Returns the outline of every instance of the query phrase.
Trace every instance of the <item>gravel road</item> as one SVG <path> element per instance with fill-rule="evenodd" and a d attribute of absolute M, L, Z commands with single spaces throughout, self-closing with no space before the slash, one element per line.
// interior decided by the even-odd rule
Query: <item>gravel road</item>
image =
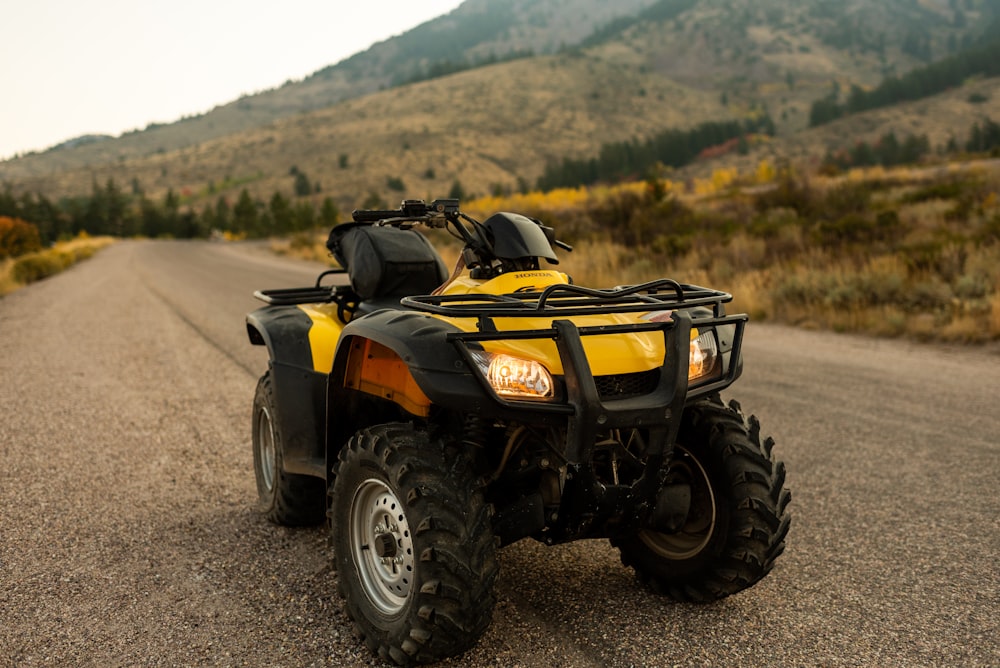
<path fill-rule="evenodd" d="M 242 316 L 258 305 L 250 296 L 255 288 L 309 284 L 316 267 L 275 258 L 250 246 L 207 242 L 121 242 L 66 272 L 0 300 L 0 666 L 380 666 L 356 639 L 336 595 L 336 575 L 328 569 L 323 529 L 291 530 L 270 525 L 256 514 L 249 432 L 252 393 L 267 354 L 247 343 Z M 800 331 L 751 323 L 746 344 L 744 378 L 729 392 L 775 436 L 793 494 L 793 523 L 787 550 L 772 575 L 747 592 L 709 606 L 667 602 L 642 589 L 605 540 L 550 548 L 526 540 L 503 550 L 495 621 L 476 649 L 442 665 L 523 667 L 810 666 L 1000 666 L 1000 355 L 996 350 L 947 348 Z"/>

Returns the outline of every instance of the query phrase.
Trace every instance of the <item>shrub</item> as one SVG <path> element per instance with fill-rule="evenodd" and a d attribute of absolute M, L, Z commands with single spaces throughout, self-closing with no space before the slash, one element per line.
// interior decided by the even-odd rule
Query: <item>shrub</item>
<path fill-rule="evenodd" d="M 0 259 L 8 257 L 17 257 L 40 250 L 41 244 L 39 232 L 36 226 L 19 219 L 4 216 L 0 216 Z"/>
<path fill-rule="evenodd" d="M 918 282 L 906 293 L 905 304 L 911 311 L 933 311 L 943 309 L 951 304 L 953 295 L 949 286 L 935 277 Z"/>
<path fill-rule="evenodd" d="M 801 221 L 794 209 L 775 207 L 764 211 L 749 222 L 748 231 L 755 236 L 770 240 L 778 237 L 783 229 L 789 226 L 801 226 Z"/>
<path fill-rule="evenodd" d="M 948 180 L 929 184 L 903 197 L 901 201 L 909 204 L 922 202 L 934 199 L 956 199 L 966 190 L 967 186 L 963 181 L 957 180 Z"/>
<path fill-rule="evenodd" d="M 1000 214 L 996 214 L 982 224 L 976 235 L 976 240 L 982 243 L 995 243 L 1000 242 Z"/>
<path fill-rule="evenodd" d="M 823 244 L 834 245 L 844 243 L 859 242 L 870 240 L 874 235 L 875 223 L 863 214 L 851 212 L 833 221 L 821 221 L 817 229 L 818 241 Z"/>
<path fill-rule="evenodd" d="M 954 294 L 961 299 L 971 300 L 982 299 L 989 293 L 991 286 L 989 278 L 980 274 L 977 273 L 973 274 L 966 274 L 959 277 L 954 286 Z"/>
<path fill-rule="evenodd" d="M 60 272 L 67 266 L 65 262 L 67 258 L 64 253 L 47 252 L 49 253 L 35 253 L 22 256 L 15 261 L 12 270 L 12 275 L 17 282 L 24 284 L 32 283 Z"/>
<path fill-rule="evenodd" d="M 787 169 L 782 171 L 773 188 L 762 190 L 754 199 L 754 207 L 761 212 L 776 208 L 792 209 L 801 217 L 809 217 L 816 208 L 816 194 L 810 184 L 804 179 L 797 179 Z"/>
<path fill-rule="evenodd" d="M 863 181 L 859 182 L 845 181 L 829 190 L 821 200 L 818 213 L 829 218 L 841 218 L 851 214 L 860 214 L 866 212 L 870 209 L 872 186 Z"/>

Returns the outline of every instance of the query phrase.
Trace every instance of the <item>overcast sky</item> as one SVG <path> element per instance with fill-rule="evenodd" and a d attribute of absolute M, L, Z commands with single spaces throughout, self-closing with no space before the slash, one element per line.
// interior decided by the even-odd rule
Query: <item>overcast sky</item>
<path fill-rule="evenodd" d="M 170 122 L 186 115 L 200 114 L 243 95 L 279 86 L 289 79 L 299 79 L 457 7 L 462 0 L 196 0 L 10 0 L 0 13 L 0 160 L 21 152 L 43 149 L 84 134 L 118 135 L 154 122 Z"/>

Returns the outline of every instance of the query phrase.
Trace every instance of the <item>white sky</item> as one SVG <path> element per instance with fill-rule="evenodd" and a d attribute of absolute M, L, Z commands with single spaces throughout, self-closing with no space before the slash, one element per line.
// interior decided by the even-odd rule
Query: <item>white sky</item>
<path fill-rule="evenodd" d="M 462 0 L 169 0 L 4 0 L 0 16 L 0 160 L 21 152 L 44 149 L 84 133 L 116 135 L 157 122 L 171 122 L 185 115 L 199 114 L 246 94 L 279 86 L 289 79 L 299 79 L 457 7 Z"/>

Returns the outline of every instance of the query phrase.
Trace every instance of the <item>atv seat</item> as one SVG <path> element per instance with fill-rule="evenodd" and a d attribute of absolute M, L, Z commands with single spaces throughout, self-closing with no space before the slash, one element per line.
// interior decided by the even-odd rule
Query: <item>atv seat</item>
<path fill-rule="evenodd" d="M 417 231 L 388 226 L 375 226 L 364 223 L 344 223 L 333 228 L 327 242 L 327 246 L 341 266 L 347 271 L 351 286 L 358 298 L 356 313 L 363 314 L 386 308 L 400 308 L 399 299 L 406 296 L 430 294 L 447 279 L 448 273 L 443 261 L 425 237 Z"/>

